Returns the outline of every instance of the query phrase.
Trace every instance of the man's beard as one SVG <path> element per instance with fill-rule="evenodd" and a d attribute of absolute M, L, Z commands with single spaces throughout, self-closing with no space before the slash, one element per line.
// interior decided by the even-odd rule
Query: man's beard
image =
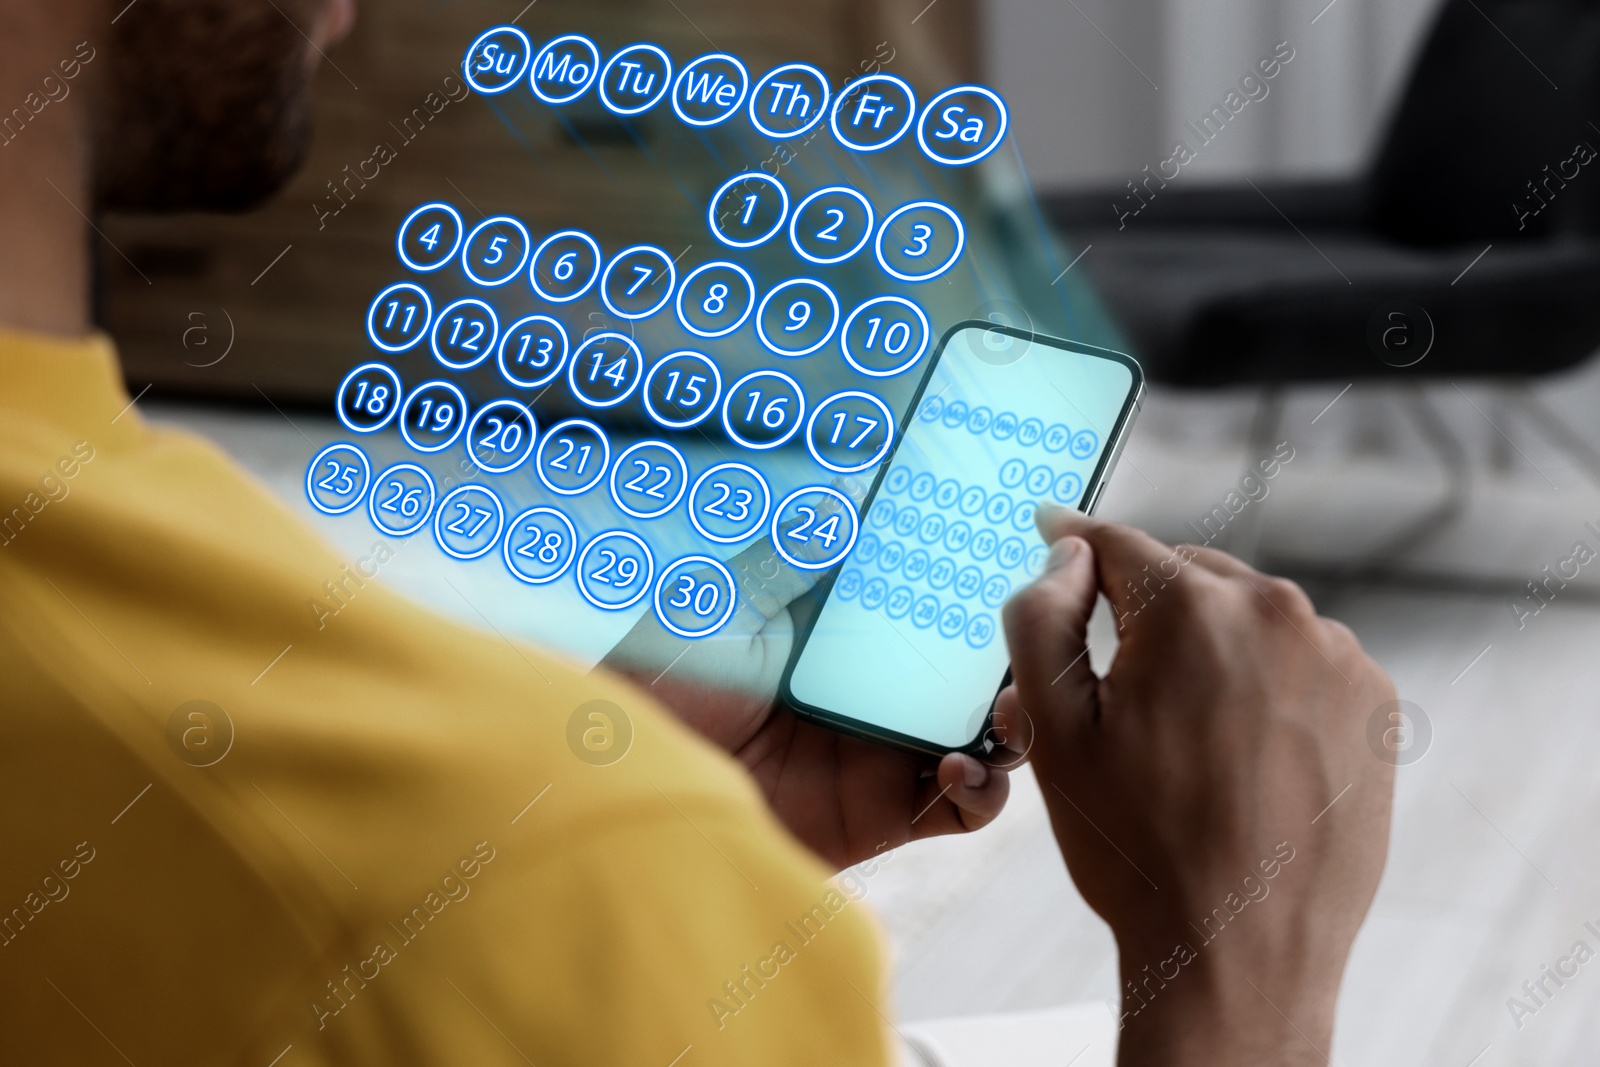
<path fill-rule="evenodd" d="M 278 190 L 299 166 L 310 138 L 310 89 L 315 53 L 299 29 L 309 29 L 315 12 L 315 0 L 280 0 L 281 11 L 268 0 L 141 0 L 117 22 L 107 49 L 109 73 L 98 89 L 94 160 L 96 203 L 103 208 L 148 212 L 196 210 L 235 211 L 250 208 Z"/>

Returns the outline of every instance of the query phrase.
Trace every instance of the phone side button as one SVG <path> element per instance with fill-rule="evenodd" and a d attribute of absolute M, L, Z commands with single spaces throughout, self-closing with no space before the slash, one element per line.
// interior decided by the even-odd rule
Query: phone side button
<path fill-rule="evenodd" d="M 1088 502 L 1083 510 L 1084 514 L 1093 515 L 1103 493 L 1108 483 L 1108 479 L 1103 479 L 1095 488 Z"/>

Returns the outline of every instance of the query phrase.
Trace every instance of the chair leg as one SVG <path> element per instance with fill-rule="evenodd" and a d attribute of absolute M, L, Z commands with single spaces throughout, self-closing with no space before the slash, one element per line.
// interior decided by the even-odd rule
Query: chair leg
<path fill-rule="evenodd" d="M 1515 403 L 1525 411 L 1532 426 L 1552 444 L 1573 459 L 1590 480 L 1600 486 L 1600 450 L 1584 438 L 1563 418 L 1535 394 L 1527 382 L 1512 387 L 1512 397 Z"/>
<path fill-rule="evenodd" d="M 1257 474 L 1257 462 L 1271 454 L 1283 422 L 1285 403 L 1283 386 L 1275 384 L 1269 384 L 1263 387 L 1247 438 L 1246 475 Z M 1255 564 L 1264 528 L 1264 509 L 1258 506 L 1245 509 L 1240 522 L 1230 529 L 1226 546 L 1232 554 L 1247 563 Z"/>
<path fill-rule="evenodd" d="M 1432 447 L 1443 468 L 1446 479 L 1446 493 L 1437 505 L 1385 541 L 1364 560 L 1345 569 L 1345 577 L 1365 576 L 1393 569 L 1394 560 L 1417 549 L 1442 531 L 1464 511 L 1471 498 L 1472 476 L 1470 458 L 1465 448 L 1443 420 L 1420 384 L 1408 381 L 1405 386 L 1405 400 L 1423 436 Z"/>
<path fill-rule="evenodd" d="M 1499 476 L 1508 475 L 1515 465 L 1515 454 L 1510 441 L 1502 433 L 1495 433 L 1489 440 L 1489 466 Z M 1518 406 L 1505 388 L 1498 388 L 1491 396 L 1490 403 L 1496 417 L 1492 421 L 1496 427 L 1510 422 L 1513 408 Z"/>

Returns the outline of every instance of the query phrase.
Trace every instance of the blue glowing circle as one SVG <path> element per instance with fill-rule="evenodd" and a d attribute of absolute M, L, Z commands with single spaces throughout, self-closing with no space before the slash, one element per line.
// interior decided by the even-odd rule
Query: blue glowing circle
<path fill-rule="evenodd" d="M 789 212 L 789 194 L 781 181 L 762 171 L 752 171 L 735 175 L 718 188 L 711 198 L 708 210 L 708 224 L 713 235 L 724 244 L 739 249 L 756 247 L 764 243 L 781 230 Z M 734 193 L 730 207 L 724 204 L 724 198 Z"/>
<path fill-rule="evenodd" d="M 384 470 L 374 481 L 368 500 L 369 517 L 380 532 L 396 537 L 409 536 L 422 527 L 431 516 L 436 495 L 435 483 L 427 471 L 414 463 L 397 463 Z"/>
<path fill-rule="evenodd" d="M 847 568 L 840 575 L 832 590 L 832 597 L 842 601 L 848 601 L 853 599 L 860 593 L 864 580 L 862 574 L 854 568 Z"/>
<path fill-rule="evenodd" d="M 644 380 L 642 394 L 646 411 L 655 422 L 669 429 L 685 429 L 697 425 L 715 410 L 721 398 L 722 380 L 719 368 L 710 358 L 699 352 L 684 350 L 667 354 L 656 363 Z M 667 415 L 676 408 L 676 418 Z"/>
<path fill-rule="evenodd" d="M 944 545 L 947 550 L 953 553 L 961 553 L 971 541 L 972 533 L 970 525 L 963 521 L 957 520 L 948 524 L 945 535 Z"/>
<path fill-rule="evenodd" d="M 881 268 L 891 276 L 901 281 L 914 283 L 930 280 L 943 273 L 958 260 L 964 248 L 965 228 L 959 216 L 947 206 L 934 201 L 917 201 L 902 206 L 886 217 L 880 225 L 875 242 L 875 254 Z M 912 212 L 923 212 L 947 219 L 953 228 L 953 240 L 948 256 L 928 269 L 923 271 L 902 270 L 892 265 L 886 255 L 884 241 L 894 228 L 896 220 Z M 896 262 L 920 257 L 930 251 L 935 233 L 931 222 L 912 222 L 911 240 L 920 246 L 920 251 L 901 249 L 894 255 Z"/>
<path fill-rule="evenodd" d="M 483 95 L 495 95 L 509 90 L 520 80 L 526 70 L 533 48 L 525 33 L 515 26 L 503 25 L 487 30 L 471 43 L 464 57 L 462 67 L 464 77 L 473 90 Z"/>
<path fill-rule="evenodd" d="M 589 491 L 603 478 L 610 464 L 610 445 L 604 431 L 592 421 L 574 418 L 565 420 L 549 428 L 540 440 L 535 457 L 535 466 L 540 481 L 554 493 L 564 496 L 577 496 Z M 596 464 L 595 451 L 600 453 Z"/>
<path fill-rule="evenodd" d="M 399 428 L 406 443 L 419 452 L 434 453 L 448 448 L 461 434 L 465 426 L 467 403 L 460 389 L 449 381 L 433 380 L 418 384 L 408 396 L 401 410 Z"/>
<path fill-rule="evenodd" d="M 723 544 L 735 544 L 752 537 L 764 527 L 770 512 L 772 501 L 770 488 L 760 472 L 745 463 L 726 462 L 711 467 L 701 474 L 690 491 L 690 519 L 695 529 L 709 540 Z M 753 507 L 759 497 L 759 510 Z"/>
<path fill-rule="evenodd" d="M 427 334 L 432 318 L 432 304 L 427 292 L 417 285 L 408 282 L 391 285 L 380 292 L 369 307 L 367 318 L 367 330 L 369 338 L 376 347 L 385 352 L 396 353 L 408 350 L 415 345 Z M 380 310 L 385 311 L 380 322 Z"/>
<path fill-rule="evenodd" d="M 886 572 L 893 572 L 899 569 L 905 557 L 905 549 L 903 544 L 897 541 L 890 541 L 883 545 L 878 555 L 878 566 Z"/>
<path fill-rule="evenodd" d="M 358 446 L 341 442 L 327 446 L 316 455 L 308 466 L 305 485 L 309 501 L 318 510 L 329 515 L 342 515 L 358 507 L 365 496 L 371 481 L 371 465 L 366 455 Z M 320 471 L 325 464 L 330 468 L 325 474 Z M 355 476 L 358 471 L 359 481 Z"/>
<path fill-rule="evenodd" d="M 967 625 L 965 636 L 968 644 L 975 649 L 985 648 L 990 642 L 994 634 L 995 628 L 992 620 L 989 616 L 980 614 L 973 616 Z"/>
<path fill-rule="evenodd" d="M 884 607 L 884 612 L 889 618 L 898 620 L 907 618 L 911 612 L 916 596 L 908 586 L 897 586 L 892 590 Z"/>
<path fill-rule="evenodd" d="M 919 581 L 927 573 L 931 563 L 931 557 L 924 549 L 915 549 L 906 554 L 901 568 L 906 578 L 912 581 Z"/>
<path fill-rule="evenodd" d="M 617 115 L 628 116 L 640 114 L 654 108 L 668 91 L 672 80 L 672 61 L 664 50 L 654 44 L 638 43 L 619 50 L 605 64 L 599 77 L 598 94 L 603 106 Z M 621 73 L 616 90 L 608 85 L 613 69 L 621 66 Z M 626 107 L 613 98 L 613 93 L 634 97 Z"/>
<path fill-rule="evenodd" d="M 858 253 L 872 236 L 875 216 L 870 203 L 862 193 L 848 186 L 828 186 L 809 194 L 796 207 L 789 224 L 790 241 L 797 254 L 813 264 L 830 265 L 846 261 Z M 840 233 L 847 226 L 850 239 Z"/>
<path fill-rule="evenodd" d="M 894 418 L 887 405 L 879 398 L 866 392 L 851 390 L 834 394 L 815 406 L 807 424 L 806 445 L 813 459 L 828 470 L 845 474 L 857 473 L 878 465 L 893 445 L 895 429 Z M 830 408 L 845 409 L 829 413 Z"/>
<path fill-rule="evenodd" d="M 756 327 L 759 338 L 768 349 L 781 356 L 796 358 L 812 354 L 825 346 L 836 330 L 839 321 L 840 307 L 837 297 L 828 286 L 817 280 L 806 278 L 794 278 L 780 283 L 764 296 L 756 313 Z M 798 325 L 792 328 L 779 322 L 775 323 L 779 328 L 773 332 L 799 334 L 798 343 L 790 347 L 783 347 L 773 340 L 767 327 L 766 314 L 779 294 L 792 288 L 821 294 L 821 298 L 791 300 L 784 312 L 787 322 L 795 322 L 794 310 L 803 304 L 807 310 Z M 827 313 L 822 330 L 811 325 L 819 308 L 825 308 Z"/>
<path fill-rule="evenodd" d="M 903 504 L 894 514 L 894 533 L 898 533 L 900 537 L 908 537 L 917 532 L 918 526 L 922 526 L 922 513 L 907 504 Z M 906 546 L 897 541 L 891 541 L 883 550 L 883 556 L 879 561 L 890 570 L 899 566 L 902 553 L 906 552 Z M 890 562 L 890 549 L 894 549 L 894 559 Z"/>
<path fill-rule="evenodd" d="M 618 252 L 606 266 L 600 281 L 600 295 L 606 308 L 624 320 L 639 320 L 653 315 L 668 303 L 676 286 L 676 270 L 671 258 L 661 249 L 648 245 L 636 245 Z M 614 293 L 611 284 L 614 273 L 621 266 L 625 267 Z M 667 284 L 657 297 L 653 291 L 659 284 L 657 277 L 664 274 Z"/>
<path fill-rule="evenodd" d="M 920 629 L 929 629 L 938 621 L 942 605 L 938 598 L 931 594 L 925 594 L 918 598 L 913 606 L 911 615 L 914 625 Z"/>
<path fill-rule="evenodd" d="M 625 610 L 637 603 L 651 590 L 654 574 L 654 558 L 648 546 L 637 534 L 621 529 L 601 532 L 589 541 L 577 560 L 576 573 L 577 585 L 582 596 L 597 608 L 609 611 Z M 596 568 L 586 574 L 586 567 L 591 555 L 595 555 Z M 634 568 L 623 567 L 625 561 L 634 562 Z M 636 584 L 637 592 L 630 592 Z"/>
<path fill-rule="evenodd" d="M 952 640 L 961 636 L 968 624 L 968 616 L 965 608 L 958 604 L 952 604 L 945 607 L 939 618 L 938 625 L 938 631 L 942 637 Z"/>
<path fill-rule="evenodd" d="M 836 99 L 830 113 L 830 126 L 837 141 L 849 149 L 864 153 L 881 151 L 896 143 L 912 126 L 916 110 L 915 93 L 907 82 L 893 75 L 878 73 L 856 79 Z M 891 125 L 886 135 L 869 139 L 853 140 L 841 130 L 840 115 L 855 100 L 854 113 L 845 120 L 852 133 L 859 134 L 862 130 L 862 121 L 870 116 L 872 121 L 871 132 L 875 134 L 883 131 L 883 123 L 891 112 L 898 111 L 905 117 L 895 125 Z M 871 90 L 876 86 L 883 86 L 887 94 L 881 95 Z"/>
<path fill-rule="evenodd" d="M 1013 500 L 1007 493 L 997 492 L 990 496 L 985 511 L 985 517 L 991 525 L 997 525 L 1005 521 L 1010 515 L 1014 506 Z"/>
<path fill-rule="evenodd" d="M 544 315 L 530 315 L 519 320 L 509 328 L 500 342 L 497 363 L 503 378 L 512 385 L 524 389 L 539 388 L 549 383 L 561 372 L 569 353 L 569 341 L 564 327 L 554 318 Z M 532 371 L 531 376 L 521 373 L 525 368 Z"/>
<path fill-rule="evenodd" d="M 787 63 L 768 72 L 751 89 L 748 109 L 751 123 L 758 132 L 774 140 L 784 140 L 804 135 L 817 125 L 827 112 L 830 95 L 829 83 L 825 75 L 815 67 L 805 63 Z M 762 93 L 769 88 L 773 91 L 770 105 L 762 105 Z M 776 82 L 774 78 L 792 72 L 799 76 L 784 82 Z M 797 116 L 794 110 L 803 98 L 806 102 Z M 811 94 L 806 94 L 804 80 L 810 80 Z"/>
<path fill-rule="evenodd" d="M 1083 490 L 1083 485 L 1080 477 L 1076 473 L 1066 472 L 1056 479 L 1052 488 L 1052 494 L 1058 502 L 1064 505 L 1070 505 L 1077 502 Z"/>
<path fill-rule="evenodd" d="M 408 268 L 423 273 L 439 270 L 453 259 L 463 239 L 465 231 L 461 216 L 452 205 L 441 202 L 432 202 L 418 207 L 406 217 L 398 230 L 396 244 L 399 257 Z M 418 255 L 416 246 L 420 245 L 422 254 Z"/>
<path fill-rule="evenodd" d="M 973 485 L 964 490 L 958 505 L 962 513 L 970 517 L 974 517 L 986 510 L 987 494 L 981 487 Z"/>
<path fill-rule="evenodd" d="M 708 127 L 722 122 L 739 110 L 749 86 L 749 74 L 743 63 L 734 56 L 721 53 L 712 53 L 698 57 L 682 68 L 675 82 L 672 94 L 672 108 L 682 121 L 695 127 Z M 696 83 L 696 70 L 704 65 L 722 68 L 701 72 Z"/>
<path fill-rule="evenodd" d="M 618 508 L 631 517 L 644 520 L 659 518 L 672 510 L 684 496 L 688 485 L 688 469 L 682 453 L 669 443 L 653 440 L 636 442 L 621 453 L 612 467 L 609 480 L 610 493 Z M 631 468 L 639 468 L 639 473 L 625 483 L 619 480 Z M 665 473 L 665 478 L 656 480 L 657 473 Z"/>
<path fill-rule="evenodd" d="M 998 544 L 995 559 L 1008 569 L 1020 567 L 1025 561 L 1027 549 L 1020 539 L 1013 537 L 1008 537 Z"/>
<path fill-rule="evenodd" d="M 773 545 L 782 558 L 797 568 L 814 571 L 825 570 L 837 564 L 849 554 L 860 532 L 859 518 L 851 499 L 829 486 L 806 486 L 789 493 L 774 511 L 769 528 Z M 823 545 L 818 556 L 806 559 L 796 554 L 818 544 Z M 837 529 L 841 522 L 849 525 L 848 535 L 840 534 Z M 811 506 L 811 497 L 817 497 L 816 507 Z M 829 509 L 826 515 L 821 514 L 824 507 Z"/>
<path fill-rule="evenodd" d="M 505 215 L 486 219 L 473 228 L 462 245 L 462 268 L 471 281 L 483 287 L 491 288 L 503 285 L 521 272 L 529 256 L 530 239 L 527 229 L 519 220 Z M 484 240 L 479 249 L 480 237 Z"/>
<path fill-rule="evenodd" d="M 658 620 L 671 632 L 686 639 L 696 639 L 709 636 L 722 628 L 731 617 L 736 607 L 737 595 L 733 576 L 721 562 L 705 555 L 690 555 L 677 560 L 663 570 L 655 586 L 653 605 Z M 696 581 L 695 575 L 677 573 L 681 568 L 710 569 L 720 581 Z M 676 586 L 671 596 L 663 604 L 663 593 L 670 582 Z M 709 590 L 713 595 L 708 599 L 705 595 Z"/>
<path fill-rule="evenodd" d="M 440 364 L 452 370 L 467 370 L 484 361 L 495 350 L 499 329 L 498 319 L 492 307 L 477 298 L 464 298 L 455 301 L 442 310 L 435 319 L 430 338 L 433 354 Z"/>
<path fill-rule="evenodd" d="M 917 364 L 928 349 L 930 328 L 927 316 L 917 304 L 902 296 L 890 295 L 868 299 L 852 311 L 840 332 L 841 349 L 847 362 L 861 374 L 882 378 L 900 374 Z M 853 329 L 859 323 L 865 334 L 859 338 L 853 338 Z"/>
<path fill-rule="evenodd" d="M 573 102 L 583 95 L 596 78 L 599 68 L 599 52 L 592 40 L 580 34 L 568 34 L 556 38 L 545 44 L 533 58 L 529 71 L 530 87 L 535 96 L 546 104 L 561 105 Z M 556 91 L 547 91 L 546 85 Z"/>
<path fill-rule="evenodd" d="M 925 105 L 917 125 L 917 142 L 926 156 L 935 162 L 948 166 L 966 166 L 977 162 L 991 153 L 1002 142 L 1008 126 L 1008 111 L 1002 99 L 992 89 L 977 85 L 961 85 L 944 90 Z M 936 117 L 940 126 L 931 133 L 931 140 L 943 142 L 944 152 L 930 146 L 929 119 Z M 972 145 L 964 150 L 953 151 L 958 141 L 961 146 Z M 967 96 L 967 101 L 952 101 L 956 96 Z M 977 133 L 977 138 L 968 140 L 967 133 Z"/>
<path fill-rule="evenodd" d="M 384 428 L 400 410 L 403 388 L 398 374 L 388 365 L 377 362 L 369 362 L 356 367 L 341 382 L 336 398 L 336 413 L 341 423 L 352 432 L 364 434 L 375 432 Z M 378 410 L 372 410 L 375 403 Z"/>
<path fill-rule="evenodd" d="M 1053 453 L 1059 453 L 1067 448 L 1072 436 L 1070 429 L 1062 424 L 1053 424 L 1045 433 L 1043 437 L 1043 445 L 1046 450 Z"/>
<path fill-rule="evenodd" d="M 533 253 L 529 272 L 530 284 L 538 296 L 551 303 L 566 303 L 582 297 L 595 282 L 599 275 L 601 251 L 597 242 L 587 233 L 577 230 L 565 230 L 550 235 L 541 242 Z"/>
<path fill-rule="evenodd" d="M 1087 459 L 1094 454 L 1098 447 L 1098 437 L 1092 430 L 1079 430 L 1072 438 L 1070 444 L 1070 451 L 1074 458 L 1081 460 Z"/>
<path fill-rule="evenodd" d="M 453 490 L 440 502 L 434 518 L 433 527 L 436 542 L 445 553 L 459 560 L 473 560 L 488 554 L 500 541 L 504 526 L 505 515 L 504 506 L 496 494 L 481 485 L 462 485 Z"/>
<path fill-rule="evenodd" d="M 480 470 L 490 474 L 503 474 L 515 469 L 523 463 L 532 451 L 537 433 L 537 423 L 534 415 L 524 404 L 512 399 L 498 399 L 481 406 L 469 424 L 466 436 L 466 449 L 471 460 Z M 480 438 L 479 428 L 488 428 L 488 433 Z"/>
<path fill-rule="evenodd" d="M 675 303 L 677 317 L 686 330 L 702 338 L 717 338 L 733 333 L 747 320 L 754 306 L 755 285 L 749 273 L 741 265 L 727 261 L 713 261 L 699 266 L 689 273 L 678 288 Z M 721 307 L 718 311 L 707 311 L 705 307 L 714 303 Z M 718 286 L 726 287 L 722 294 L 715 291 Z M 735 300 L 736 287 L 742 295 Z M 704 296 L 699 290 L 704 286 Z"/>
<path fill-rule="evenodd" d="M 1026 483 L 1028 492 L 1035 497 L 1042 497 L 1049 489 L 1055 478 L 1055 473 L 1051 468 L 1041 465 L 1032 468 L 1027 474 Z"/>
<path fill-rule="evenodd" d="M 636 343 L 629 336 L 613 331 L 604 331 L 593 335 L 581 344 L 570 361 L 567 372 L 568 383 L 573 395 L 586 406 L 597 408 L 610 408 L 622 403 L 636 390 L 643 375 L 643 357 Z M 614 352 L 604 351 L 606 345 L 616 345 Z M 587 375 L 579 375 L 580 369 L 587 369 Z"/>
<path fill-rule="evenodd" d="M 743 376 L 728 390 L 722 406 L 722 421 L 725 431 L 733 441 L 746 448 L 761 451 L 779 447 L 792 438 L 803 422 L 805 410 L 804 394 L 798 382 L 792 377 L 782 372 L 771 370 L 758 370 Z M 734 402 L 750 398 L 751 404 L 738 417 L 745 431 L 734 430 Z M 765 389 L 746 389 L 757 382 L 778 382 L 778 388 L 770 399 Z M 771 415 L 778 415 L 779 421 L 773 423 Z"/>
<path fill-rule="evenodd" d="M 959 597 L 970 600 L 979 594 L 984 580 L 983 572 L 977 567 L 968 565 L 963 567 L 956 576 L 954 582 L 954 589 Z"/>
<path fill-rule="evenodd" d="M 577 534 L 572 522 L 564 513 L 553 507 L 540 506 L 525 510 L 509 523 L 502 544 L 502 555 L 508 569 L 515 578 L 530 585 L 543 585 L 561 578 L 575 559 Z M 532 534 L 531 538 L 518 545 L 513 544 L 520 534 Z"/>

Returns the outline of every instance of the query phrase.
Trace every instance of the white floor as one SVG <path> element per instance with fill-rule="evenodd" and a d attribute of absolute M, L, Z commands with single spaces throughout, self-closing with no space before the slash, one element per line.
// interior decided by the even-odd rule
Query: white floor
<path fill-rule="evenodd" d="M 1538 1007 L 1520 989 L 1582 940 L 1600 954 L 1600 939 L 1582 926 L 1600 917 L 1600 560 L 1520 630 L 1510 603 L 1521 585 L 1568 556 L 1579 539 L 1600 552 L 1600 487 L 1492 390 L 1443 382 L 1427 392 L 1474 459 L 1472 505 L 1451 527 L 1398 563 L 1426 580 L 1311 585 L 1322 611 L 1348 622 L 1433 725 L 1431 749 L 1400 774 L 1390 866 L 1348 972 L 1333 1059 L 1340 1064 L 1475 1066 L 1595 1063 L 1600 1032 L 1600 961 L 1584 967 Z M 1074 891 L 1052 844 L 1037 788 L 1023 773 L 1007 813 L 983 834 L 907 846 L 873 878 L 868 891 L 894 946 L 900 1014 L 909 1021 L 1112 999 L 1117 985 L 1111 937 Z M 1361 559 L 1443 496 L 1444 479 L 1398 394 L 1335 386 L 1292 393 L 1277 440 L 1289 440 L 1297 454 L 1250 516 L 1259 555 L 1325 569 Z M 1155 394 L 1101 512 L 1174 538 L 1212 509 L 1244 471 L 1254 397 L 1176 395 Z M 146 405 L 149 415 L 209 433 L 308 516 L 300 479 L 314 448 L 335 438 L 330 421 Z M 479 608 L 507 631 L 539 638 L 540 623 L 497 597 L 495 579 L 447 587 L 421 551 L 386 570 L 385 578 L 475 625 Z M 1540 386 L 1539 394 L 1599 447 L 1599 368 Z M 373 540 L 364 523 L 321 520 L 331 539 L 356 553 Z M 1506 1002 L 1515 995 L 1539 1010 L 1515 1024 Z M 1097 650 L 1110 649 L 1109 632 L 1101 626 Z M 1065 1064 L 1079 1049 L 1065 1047 L 1055 1062 Z"/>

